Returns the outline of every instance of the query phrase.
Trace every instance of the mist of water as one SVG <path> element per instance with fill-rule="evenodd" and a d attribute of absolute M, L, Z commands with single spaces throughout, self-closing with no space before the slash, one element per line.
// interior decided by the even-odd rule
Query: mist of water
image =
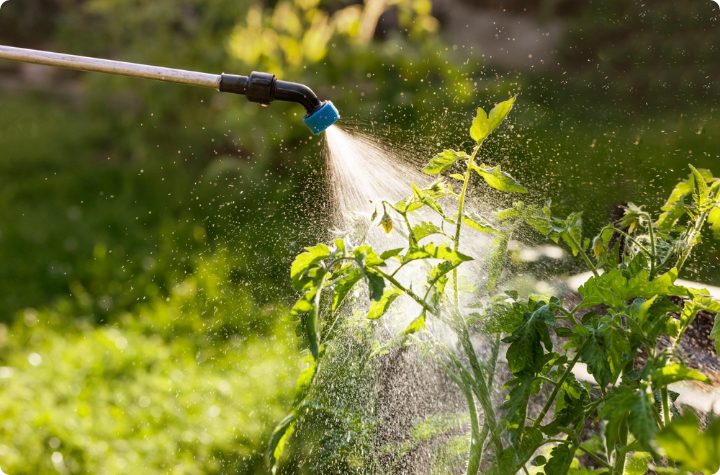
<path fill-rule="evenodd" d="M 334 209 L 333 222 L 338 231 L 357 244 L 361 241 L 369 243 L 377 252 L 406 245 L 407 240 L 403 233 L 403 223 L 395 216 L 394 230 L 387 235 L 372 216 L 383 200 L 394 203 L 412 193 L 411 183 L 424 187 L 433 179 L 420 171 L 419 160 L 426 161 L 431 157 L 412 157 L 373 137 L 332 126 L 326 133 L 328 175 Z M 385 413 L 379 438 L 387 442 L 399 443 L 407 438 L 413 423 L 441 412 L 463 412 L 462 398 L 454 385 L 444 378 L 441 370 L 420 357 L 420 352 L 402 351 L 389 356 L 395 362 L 375 375 L 379 415 Z M 465 289 L 463 293 L 465 305 L 470 305 L 475 297 L 466 284 L 483 281 L 484 265 L 491 246 L 491 240 L 487 235 L 468 228 L 463 228 L 464 241 L 461 251 L 476 259 L 469 265 L 464 266 L 458 280 Z M 419 304 L 407 297 L 396 300 L 390 312 L 377 322 L 376 338 L 387 341 L 400 333 L 421 311 Z M 403 284 L 416 290 L 424 287 L 429 263 L 418 261 L 405 266 L 396 276 Z M 456 344 L 454 332 L 442 323 L 430 318 L 423 337 L 451 348 Z M 433 457 L 431 448 L 427 447 L 425 452 L 420 451 L 411 463 L 404 460 L 404 470 L 414 473 Z M 423 221 L 428 221 L 440 226 L 443 220 L 427 207 L 412 213 L 410 218 L 413 225 Z M 367 297 L 354 299 L 351 312 L 364 313 Z M 443 235 L 425 238 L 423 243 L 432 241 L 438 244 L 451 244 L 451 240 Z M 468 205 L 471 209 L 482 210 L 483 203 L 471 200 Z M 483 343 L 480 337 L 476 342 L 481 353 Z"/>

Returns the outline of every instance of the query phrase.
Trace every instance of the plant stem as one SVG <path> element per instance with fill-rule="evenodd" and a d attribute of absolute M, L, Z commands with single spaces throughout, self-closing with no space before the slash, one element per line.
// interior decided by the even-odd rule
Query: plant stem
<path fill-rule="evenodd" d="M 648 228 L 652 254 L 650 256 L 650 271 L 649 278 L 650 280 L 654 279 L 655 271 L 655 260 L 657 253 L 656 243 L 654 230 L 653 225 L 653 221 L 648 213 L 643 213 L 648 222 Z"/>
<path fill-rule="evenodd" d="M 458 335 L 463 349 L 470 363 L 474 378 L 474 383 L 473 388 L 483 409 L 486 423 L 488 426 L 494 444 L 498 454 L 502 451 L 502 443 L 496 431 L 497 421 L 494 409 L 492 403 L 489 388 L 478 359 L 470 340 L 470 336 L 464 321 L 461 316 L 463 324 Z"/>
<path fill-rule="evenodd" d="M 551 407 L 564 382 L 567 378 L 580 357 L 580 348 L 577 353 L 573 359 L 568 365 L 565 371 L 554 387 L 552 392 L 549 397 L 535 421 L 532 427 L 538 428 L 545 416 Z"/>
<path fill-rule="evenodd" d="M 612 473 L 614 475 L 623 475 L 626 458 L 625 452 L 620 451 L 616 453 L 616 458 Z"/>
<path fill-rule="evenodd" d="M 468 465 L 466 471 L 467 475 L 477 475 L 479 469 L 482 456 L 482 451 L 484 443 L 484 438 L 481 439 L 480 427 L 479 426 L 477 409 L 471 387 L 472 383 L 463 378 L 462 385 L 462 389 L 466 399 L 470 418 L 471 432 L 471 438 Z"/>
<path fill-rule="evenodd" d="M 568 237 L 573 243 L 578 250 L 578 252 L 583 260 L 584 260 L 586 264 L 596 278 L 599 277 L 599 274 L 596 267 L 585 251 L 582 247 L 582 244 L 578 242 L 572 234 L 568 232 L 564 234 L 568 236 Z"/>
<path fill-rule="evenodd" d="M 464 207 L 472 172 L 472 166 L 474 165 L 474 161 L 482 145 L 482 142 L 476 145 L 470 157 L 467 162 L 464 177 L 462 189 L 458 199 L 458 208 L 455 233 L 453 241 L 453 249 L 457 252 L 459 249 L 461 232 L 464 214 Z M 454 300 L 456 307 L 459 303 L 459 297 L 457 277 L 457 271 L 456 268 L 453 272 L 453 278 Z"/>
<path fill-rule="evenodd" d="M 664 425 L 667 426 L 670 421 L 669 400 L 669 396 L 667 387 L 663 387 L 660 391 L 661 391 L 661 398 L 662 402 L 663 414 Z"/>
<path fill-rule="evenodd" d="M 602 459 L 596 454 L 580 445 L 577 447 L 586 454 L 596 462 L 602 466 L 606 468 L 610 468 L 610 466 L 606 461 Z"/>

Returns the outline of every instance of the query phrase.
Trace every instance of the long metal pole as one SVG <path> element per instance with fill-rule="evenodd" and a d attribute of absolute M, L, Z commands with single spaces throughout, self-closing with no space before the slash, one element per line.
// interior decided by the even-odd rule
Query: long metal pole
<path fill-rule="evenodd" d="M 216 89 L 220 86 L 221 75 L 212 74 L 141 64 L 58 53 L 20 48 L 0 45 L 0 59 L 58 67 L 84 71 L 97 72 L 133 77 L 150 79 Z"/>

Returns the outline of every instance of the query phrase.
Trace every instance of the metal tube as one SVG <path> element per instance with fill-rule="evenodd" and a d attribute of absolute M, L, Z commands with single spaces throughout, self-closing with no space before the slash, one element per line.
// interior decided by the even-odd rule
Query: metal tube
<path fill-rule="evenodd" d="M 93 72 L 99 72 L 118 75 L 150 79 L 216 89 L 219 88 L 221 75 L 212 74 L 118 61 L 65 54 L 13 47 L 0 45 L 0 58 L 9 60 Z"/>

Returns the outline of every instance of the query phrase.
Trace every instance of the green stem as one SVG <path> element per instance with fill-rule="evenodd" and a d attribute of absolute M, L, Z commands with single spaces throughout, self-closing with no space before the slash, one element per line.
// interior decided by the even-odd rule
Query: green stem
<path fill-rule="evenodd" d="M 476 145 L 470 157 L 467 162 L 462 189 L 458 199 L 458 209 L 456 221 L 456 227 L 453 242 L 453 247 L 456 253 L 459 249 L 461 232 L 466 198 L 472 172 L 472 168 L 475 159 L 482 145 L 482 142 Z M 454 300 L 456 307 L 459 303 L 459 295 L 457 277 L 457 268 L 453 272 L 453 280 Z"/>
<path fill-rule="evenodd" d="M 484 443 L 484 438 L 481 438 L 477 409 L 471 387 L 472 383 L 463 379 L 462 389 L 466 399 L 470 418 L 471 434 L 470 450 L 468 464 L 466 471 L 467 475 L 477 475 L 479 469 L 482 456 L 482 451 Z"/>
<path fill-rule="evenodd" d="M 484 412 L 485 420 L 491 435 L 492 440 L 496 448 L 498 454 L 503 450 L 502 443 L 496 430 L 497 426 L 497 421 L 490 394 L 490 391 L 477 356 L 472 345 L 467 327 L 463 324 L 458 335 L 463 349 L 469 361 L 474 378 L 473 388 L 476 395 Z"/>
<path fill-rule="evenodd" d="M 623 475 L 626 458 L 625 452 L 617 452 L 615 463 L 613 469 L 611 473 L 614 475 Z"/>
<path fill-rule="evenodd" d="M 610 465 L 596 454 L 580 445 L 577 447 L 597 463 L 606 468 L 611 468 Z"/>
<path fill-rule="evenodd" d="M 667 426 L 670 422 L 669 398 L 669 395 L 667 387 L 663 387 L 660 391 L 661 391 L 661 395 L 663 414 L 664 426 Z"/>
<path fill-rule="evenodd" d="M 535 421 L 533 427 L 538 428 L 547 413 L 551 407 L 564 382 L 567 378 L 580 357 L 580 348 L 577 353 L 573 359 L 568 365 L 565 371 L 554 387 L 552 392 L 549 397 Z"/>
<path fill-rule="evenodd" d="M 578 250 L 579 254 L 593 274 L 596 278 L 599 277 L 599 272 L 598 274 L 597 268 L 587 254 L 580 243 L 569 233 L 565 233 L 575 246 Z"/>
<path fill-rule="evenodd" d="M 654 279 L 655 273 L 655 262 L 657 251 L 655 236 L 653 225 L 653 221 L 648 213 L 643 213 L 648 222 L 648 228 L 651 247 L 650 266 L 650 274 L 649 276 L 650 280 Z"/>
<path fill-rule="evenodd" d="M 686 243 L 679 257 L 675 267 L 679 270 L 683 267 L 686 261 L 689 257 L 695 244 L 696 237 L 701 231 L 709 215 L 709 210 L 701 213 L 693 227 L 688 233 L 685 243 Z"/>

